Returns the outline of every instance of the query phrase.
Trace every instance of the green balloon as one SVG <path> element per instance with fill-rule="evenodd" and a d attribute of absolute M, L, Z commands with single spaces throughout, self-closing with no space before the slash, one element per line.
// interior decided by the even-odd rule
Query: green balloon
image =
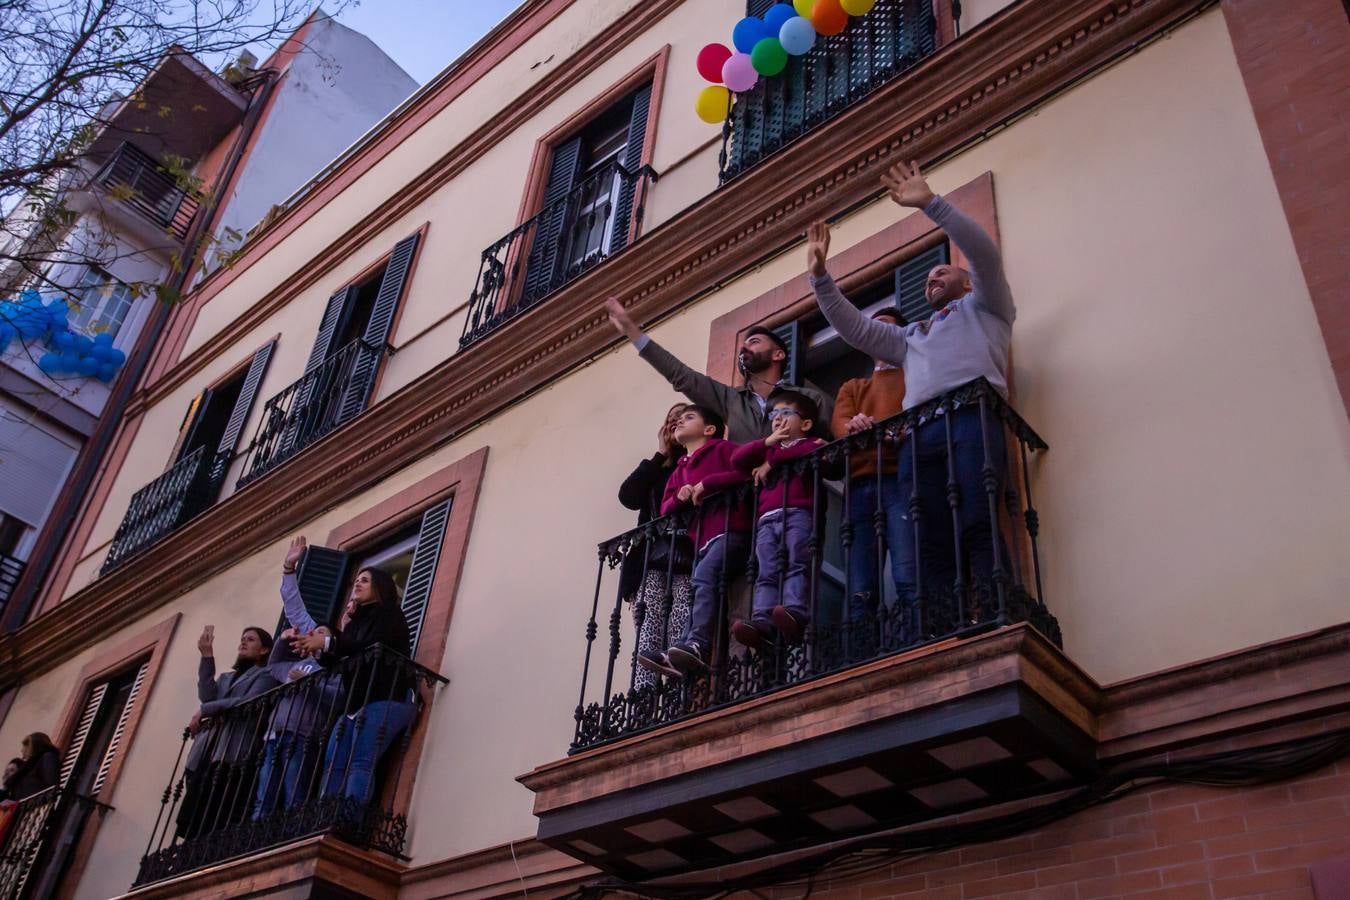
<path fill-rule="evenodd" d="M 751 62 L 755 70 L 762 75 L 770 77 L 781 73 L 786 66 L 788 59 L 788 54 L 777 37 L 770 37 L 762 39 L 755 44 L 751 53 Z"/>

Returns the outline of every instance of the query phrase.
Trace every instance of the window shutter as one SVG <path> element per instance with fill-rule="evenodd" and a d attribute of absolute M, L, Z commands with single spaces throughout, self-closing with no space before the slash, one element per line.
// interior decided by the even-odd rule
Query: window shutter
<path fill-rule="evenodd" d="M 255 352 L 212 463 L 210 480 L 213 490 L 221 484 L 234 452 L 276 344 L 275 338 Z"/>
<path fill-rule="evenodd" d="M 895 296 L 896 304 L 910 324 L 926 321 L 933 312 L 925 297 L 925 286 L 928 272 L 935 266 L 950 263 L 949 246 L 944 242 L 903 262 L 895 271 Z"/>
<path fill-rule="evenodd" d="M 420 235 L 415 234 L 398 242 L 394 247 L 380 284 L 362 340 L 365 346 L 358 348 L 343 396 L 337 420 L 338 424 L 348 421 L 364 410 L 369 400 L 380 360 L 383 355 L 397 306 L 403 294 Z"/>
<path fill-rule="evenodd" d="M 149 660 L 141 664 L 136 673 L 129 692 L 119 714 L 116 726 L 99 766 L 97 774 L 90 790 L 91 796 L 97 797 L 105 783 L 115 757 L 122 744 L 130 717 L 138 701 L 149 666 Z"/>
<path fill-rule="evenodd" d="M 437 566 L 453 499 L 448 499 L 427 510 L 423 516 L 402 602 L 402 608 L 408 623 L 410 643 L 410 655 L 415 659 L 417 646 Z"/>
<path fill-rule="evenodd" d="M 331 296 L 325 309 L 305 371 L 306 375 L 321 367 L 328 357 L 334 337 L 340 330 L 339 325 L 349 314 L 357 292 L 356 286 L 346 286 Z"/>
<path fill-rule="evenodd" d="M 65 750 L 60 770 L 59 785 L 65 787 L 77 768 L 85 743 L 96 720 L 108 688 L 108 683 L 104 682 L 96 685 L 91 689 L 69 745 Z"/>
<path fill-rule="evenodd" d="M 319 624 L 329 624 L 334 620 L 342 596 L 349 556 L 345 552 L 317 546 L 309 546 L 297 569 L 297 584 L 304 604 L 311 617 Z"/>
<path fill-rule="evenodd" d="M 561 253 L 559 245 L 565 229 L 569 196 L 574 188 L 580 171 L 581 139 L 579 135 L 555 148 L 541 211 L 536 220 L 535 231 L 526 266 L 524 285 L 519 303 L 522 307 L 537 301 L 552 290 Z"/>
<path fill-rule="evenodd" d="M 747 0 L 746 11 L 746 16 L 762 17 L 775 2 L 781 2 L 781 0 Z"/>
<path fill-rule="evenodd" d="M 634 95 L 623 165 L 633 177 L 622 177 L 615 210 L 609 253 L 616 253 L 625 247 L 628 239 L 638 178 L 636 174 L 641 165 L 651 99 L 652 85 L 646 85 Z"/>
<path fill-rule="evenodd" d="M 784 381 L 790 385 L 800 385 L 800 376 L 801 360 L 804 353 L 804 349 L 799 320 L 794 320 L 771 330 L 786 344 L 788 351 L 788 356 L 784 366 Z"/>

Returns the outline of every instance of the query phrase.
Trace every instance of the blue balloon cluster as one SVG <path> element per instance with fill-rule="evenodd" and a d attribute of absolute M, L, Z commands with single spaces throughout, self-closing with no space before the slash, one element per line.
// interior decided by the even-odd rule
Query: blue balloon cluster
<path fill-rule="evenodd" d="M 68 304 L 58 299 L 44 305 L 39 292 L 30 289 L 22 292 L 17 300 L 0 301 L 0 352 L 4 352 L 15 338 L 22 342 L 41 341 L 48 349 L 38 360 L 38 368 L 48 375 L 66 374 L 97 378 L 104 383 L 110 383 L 126 359 L 125 354 L 113 346 L 113 335 L 102 333 L 91 338 L 70 330 L 68 320 L 70 309 Z"/>

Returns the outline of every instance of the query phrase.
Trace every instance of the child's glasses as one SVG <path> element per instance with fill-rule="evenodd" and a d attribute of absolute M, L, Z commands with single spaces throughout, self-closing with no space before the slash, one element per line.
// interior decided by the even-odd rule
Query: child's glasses
<path fill-rule="evenodd" d="M 797 409 L 790 407 L 780 407 L 769 411 L 767 416 L 770 421 L 774 421 L 780 418 L 784 418 L 793 415 L 801 415 Z"/>

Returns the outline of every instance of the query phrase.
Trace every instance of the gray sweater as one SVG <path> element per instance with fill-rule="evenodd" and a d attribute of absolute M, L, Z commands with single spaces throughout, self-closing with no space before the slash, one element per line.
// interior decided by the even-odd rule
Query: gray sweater
<path fill-rule="evenodd" d="M 849 345 L 879 360 L 904 368 L 906 391 L 903 407 L 909 409 L 983 375 L 1003 396 L 1007 394 L 1006 373 L 1015 309 L 999 251 L 990 236 L 975 222 L 938 195 L 923 211 L 943 228 L 970 262 L 972 290 L 935 313 L 928 322 L 897 326 L 865 317 L 842 293 L 828 274 L 819 278 L 809 276 L 818 304 L 829 322 Z"/>

